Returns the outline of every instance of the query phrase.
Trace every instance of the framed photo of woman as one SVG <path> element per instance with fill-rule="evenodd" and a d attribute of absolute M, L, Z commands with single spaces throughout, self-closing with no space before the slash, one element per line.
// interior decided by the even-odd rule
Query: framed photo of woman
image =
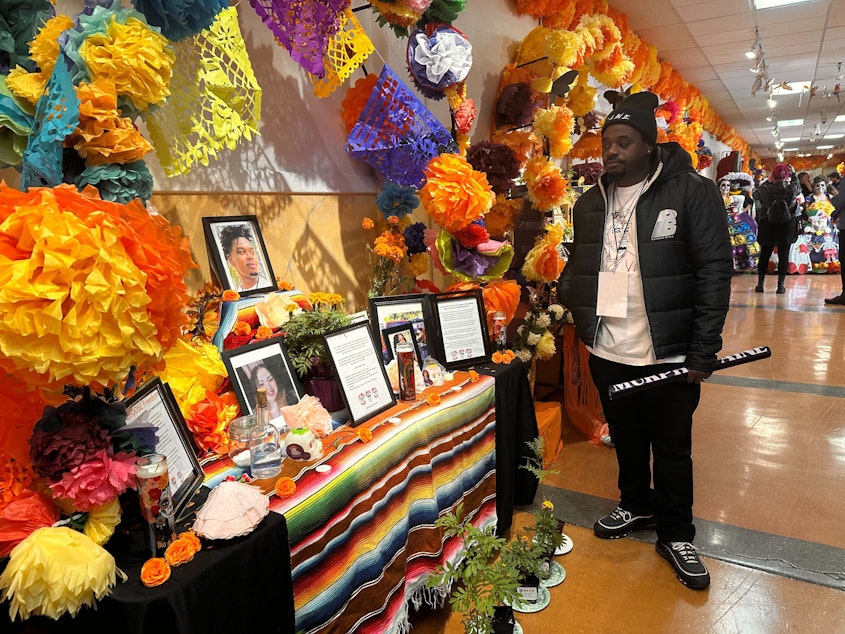
<path fill-rule="evenodd" d="M 202 217 L 203 225 L 212 271 L 219 281 L 224 290 L 232 289 L 244 296 L 278 290 L 278 285 L 275 278 L 256 216 L 238 216 Z"/>
<path fill-rule="evenodd" d="M 380 341 L 384 364 L 388 364 L 393 357 L 392 350 L 385 341 L 382 334 L 384 329 L 408 324 L 412 329 L 419 362 L 422 363 L 429 355 L 429 338 L 431 334 L 433 322 L 431 313 L 430 294 L 409 294 L 405 295 L 376 297 L 369 300 L 370 314 L 370 322 L 374 340 Z"/>
<path fill-rule="evenodd" d="M 255 414 L 257 390 L 262 387 L 266 389 L 271 423 L 281 424 L 283 418 L 281 412 L 281 407 L 297 404 L 304 394 L 299 383 L 288 354 L 280 339 L 276 337 L 223 351 L 222 358 L 243 413 Z"/>
<path fill-rule="evenodd" d="M 395 359 L 396 346 L 401 343 L 411 343 L 414 349 L 415 357 L 418 367 L 421 363 L 420 353 L 413 322 L 406 324 L 401 324 L 389 327 L 382 330 L 382 344 L 387 350 L 389 357 L 389 361 Z"/>

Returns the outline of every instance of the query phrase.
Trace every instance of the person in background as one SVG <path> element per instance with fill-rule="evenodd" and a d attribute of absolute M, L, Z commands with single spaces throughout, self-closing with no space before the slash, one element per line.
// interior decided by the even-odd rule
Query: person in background
<path fill-rule="evenodd" d="M 842 233 L 845 228 L 845 219 L 843 219 L 843 209 L 845 209 L 845 191 L 831 198 L 831 202 L 834 206 L 834 210 L 831 216 L 832 222 L 838 223 L 839 234 L 840 238 L 840 246 Z M 845 267 L 840 266 L 840 272 L 842 287 L 842 292 L 837 296 L 830 298 L 825 298 L 824 303 L 830 305 L 845 305 Z"/>
<path fill-rule="evenodd" d="M 838 171 L 833 171 L 828 176 L 827 187 L 827 191 L 828 195 L 832 196 L 836 196 L 840 191 L 840 187 L 841 177 Z"/>
<path fill-rule="evenodd" d="M 813 186 L 808 172 L 800 172 L 797 176 L 798 180 L 801 190 L 801 192 L 805 198 L 811 195 L 813 191 Z"/>
<path fill-rule="evenodd" d="M 657 527 L 657 552 L 671 564 L 679 580 L 690 588 L 703 589 L 710 585 L 710 574 L 694 548 L 692 436 L 693 415 L 700 400 L 701 383 L 710 376 L 718 355 L 730 297 L 732 261 L 725 206 L 715 183 L 695 172 L 688 153 L 676 142 L 657 144 L 656 94 L 641 91 L 625 99 L 604 121 L 601 143 L 604 167 L 597 184 L 580 196 L 574 207 L 574 247 L 558 287 L 559 298 L 572 312 L 578 336 L 590 350 L 589 366 L 599 393 L 619 466 L 620 501 L 616 509 L 596 522 L 593 531 L 599 538 L 620 538 L 637 529 Z M 684 366 L 689 370 L 686 381 L 661 384 L 619 400 L 609 399 L 609 386 Z"/>
<path fill-rule="evenodd" d="M 754 194 L 754 198 L 759 202 L 758 211 L 758 241 L 760 248 L 758 267 L 758 283 L 754 290 L 759 293 L 764 292 L 764 284 L 770 258 L 775 248 L 777 248 L 778 260 L 778 282 L 776 294 L 785 294 L 785 280 L 788 269 L 788 256 L 790 245 L 796 237 L 798 219 L 794 217 L 787 223 L 769 222 L 768 213 L 774 200 L 778 198 L 788 198 L 793 202 L 801 191 L 797 183 L 792 181 L 792 171 L 787 164 L 779 163 L 772 169 L 772 178 L 759 187 Z"/>

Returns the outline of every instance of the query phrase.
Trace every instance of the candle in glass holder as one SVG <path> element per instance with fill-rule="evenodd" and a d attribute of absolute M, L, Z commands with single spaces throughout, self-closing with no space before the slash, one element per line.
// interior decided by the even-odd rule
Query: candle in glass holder
<path fill-rule="evenodd" d="M 414 348 L 410 343 L 402 342 L 397 344 L 395 350 L 398 364 L 399 388 L 400 400 L 405 401 L 414 401 L 416 397 L 415 390 L 415 371 Z"/>
<path fill-rule="evenodd" d="M 136 458 L 136 476 L 141 513 L 147 523 L 150 548 L 153 557 L 163 557 L 167 546 L 173 541 L 175 534 L 175 522 L 166 457 L 155 453 Z"/>

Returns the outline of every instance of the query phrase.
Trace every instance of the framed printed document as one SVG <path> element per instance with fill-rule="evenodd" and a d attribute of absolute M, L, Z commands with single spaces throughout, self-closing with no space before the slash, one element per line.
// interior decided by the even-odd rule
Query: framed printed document
<path fill-rule="evenodd" d="M 490 360 L 490 343 L 488 335 L 486 315 L 481 290 L 473 290 L 439 294 L 432 296 L 433 311 L 439 337 L 437 344 L 441 362 L 449 370 L 468 367 L 475 363 Z"/>
<path fill-rule="evenodd" d="M 191 500 L 205 478 L 197 457 L 196 446 L 179 409 L 178 405 L 168 385 L 156 377 L 146 383 L 131 397 L 126 402 L 126 429 L 139 429 L 148 428 L 153 430 L 157 439 L 153 450 L 166 456 L 175 517 L 178 518 L 185 505 Z"/>
<path fill-rule="evenodd" d="M 324 335 L 325 342 L 337 374 L 344 400 L 350 415 L 350 424 L 354 427 L 375 415 L 392 407 L 396 402 L 384 365 L 381 351 L 374 341 L 369 322 L 359 322 L 328 333 Z"/>

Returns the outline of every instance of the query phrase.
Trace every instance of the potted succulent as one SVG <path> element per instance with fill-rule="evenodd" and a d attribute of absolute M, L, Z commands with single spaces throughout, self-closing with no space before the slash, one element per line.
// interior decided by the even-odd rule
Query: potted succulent
<path fill-rule="evenodd" d="M 444 587 L 451 590 L 450 603 L 452 609 L 463 614 L 462 623 L 466 634 L 510 634 L 514 631 L 515 621 L 510 606 L 519 601 L 517 571 L 498 556 L 506 544 L 506 540 L 495 535 L 495 527 L 479 528 L 471 524 L 468 517 L 463 517 L 463 507 L 460 503 L 455 512 L 440 517 L 435 524 L 444 530 L 446 537 L 458 537 L 463 541 L 464 551 L 460 561 L 440 566 L 435 574 L 426 581 L 429 588 Z"/>
<path fill-rule="evenodd" d="M 337 304 L 315 303 L 312 299 L 313 308 L 292 315 L 284 327 L 284 341 L 294 369 L 303 382 L 306 392 L 318 398 L 326 409 L 333 412 L 343 409 L 344 405 L 342 397 L 323 335 L 349 324 L 350 320 L 348 316 L 337 308 Z"/>

